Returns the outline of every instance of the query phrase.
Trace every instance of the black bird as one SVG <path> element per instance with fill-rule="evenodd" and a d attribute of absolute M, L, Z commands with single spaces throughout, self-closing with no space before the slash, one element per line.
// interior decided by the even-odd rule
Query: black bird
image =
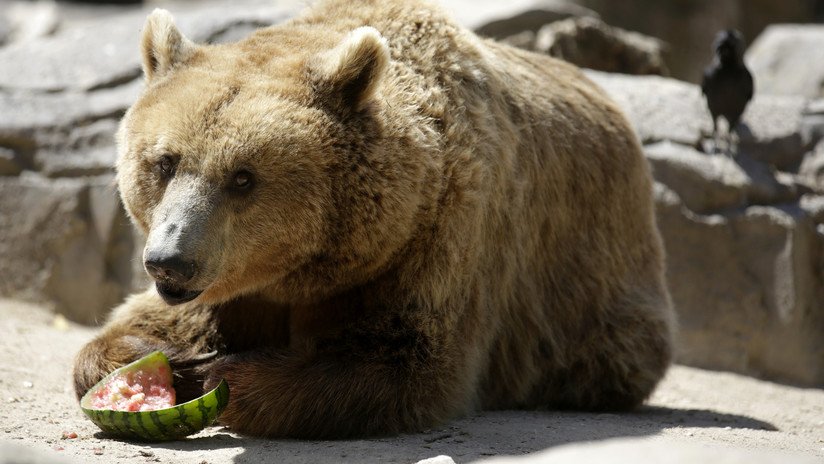
<path fill-rule="evenodd" d="M 728 129 L 727 149 L 730 147 L 729 141 L 748 103 L 752 99 L 754 89 L 752 77 L 743 60 L 745 44 L 742 34 L 736 30 L 729 29 L 719 32 L 713 44 L 715 57 L 711 65 L 705 69 L 702 84 L 702 91 L 706 98 L 708 107 L 713 120 L 713 136 L 717 141 L 718 131 L 718 117 L 723 116 L 727 123 Z"/>

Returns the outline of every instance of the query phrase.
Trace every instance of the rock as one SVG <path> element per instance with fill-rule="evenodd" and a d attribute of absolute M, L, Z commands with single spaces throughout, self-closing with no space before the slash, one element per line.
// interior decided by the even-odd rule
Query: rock
<path fill-rule="evenodd" d="M 805 152 L 809 150 L 811 141 L 802 137 L 804 113 L 808 103 L 804 97 L 761 95 L 756 94 L 746 109 L 738 129 L 740 137 L 739 150 L 754 158 L 786 171 L 797 171 Z"/>
<path fill-rule="evenodd" d="M 729 210 L 743 207 L 749 204 L 773 204 L 795 200 L 799 195 L 789 187 L 781 184 L 766 165 L 743 156 L 735 160 L 723 155 L 710 155 L 702 153 L 692 148 L 667 142 L 662 142 L 644 147 L 645 154 L 652 167 L 655 179 L 674 191 L 688 209 L 694 212 L 705 213 Z"/>
<path fill-rule="evenodd" d="M 536 37 L 536 33 L 529 31 L 523 31 L 518 33 L 499 40 L 503 43 L 519 48 L 527 50 L 534 51 Z"/>
<path fill-rule="evenodd" d="M 750 180 L 750 184 L 747 190 L 747 197 L 749 205 L 771 205 L 795 202 L 804 194 L 809 192 L 809 188 L 799 182 L 797 176 L 779 171 L 772 166 L 751 158 L 743 152 L 735 156 L 735 161 L 742 170 L 746 173 Z"/>
<path fill-rule="evenodd" d="M 671 52 L 666 57 L 668 67 L 674 77 L 693 83 L 700 83 L 703 69 L 712 61 L 711 45 L 715 34 L 722 29 L 735 28 L 742 32 L 750 44 L 768 25 L 780 23 L 803 23 L 820 22 L 820 8 L 815 1 L 751 0 L 699 0 L 677 1 L 639 0 L 580 0 L 581 4 L 598 12 L 607 24 L 659 38 L 671 45 Z M 812 61 L 818 55 L 808 55 Z"/>
<path fill-rule="evenodd" d="M 140 77 L 137 46 L 141 21 L 145 14 L 132 14 L 129 18 L 108 19 L 108 21 L 68 30 L 48 39 L 28 43 L 16 44 L 0 50 L 0 88 L 55 92 L 65 90 L 86 90 L 113 86 Z M 15 63 L 16 72 L 4 71 L 11 63 Z"/>
<path fill-rule="evenodd" d="M 685 146 L 665 141 L 644 147 L 645 155 L 651 165 L 654 178 L 676 193 L 686 207 L 695 212 L 701 213 L 738 208 L 746 205 L 746 190 L 751 184 L 750 180 L 741 168 L 731 159 L 725 156 L 707 155 Z"/>
<path fill-rule="evenodd" d="M 654 76 L 632 76 L 586 71 L 587 75 L 607 91 L 626 113 L 644 144 L 667 140 L 690 146 L 700 146 L 702 139 L 712 134 L 712 124 L 704 98 L 698 86 L 670 79 Z M 747 108 L 738 129 L 740 135 L 739 152 L 757 160 L 785 171 L 796 172 L 804 154 L 815 140 L 817 131 L 805 126 L 805 119 L 810 117 L 809 103 L 804 97 L 756 95 Z"/>
<path fill-rule="evenodd" d="M 112 117 L 91 122 L 87 124 L 75 126 L 67 136 L 59 132 L 48 132 L 54 140 L 50 143 L 45 135 L 40 137 L 39 149 L 34 157 L 34 164 L 39 171 L 50 177 L 72 177 L 110 173 L 116 160 L 116 150 L 114 136 L 118 126 L 118 121 Z"/>
<path fill-rule="evenodd" d="M 0 210 L 4 212 L 0 217 L 0 229 L 4 238 L 0 243 L 0 273 L 3 277 L 0 281 L 1 294 L 8 296 L 15 295 L 27 296 L 31 293 L 36 294 L 46 286 L 47 270 L 44 269 L 57 257 L 49 255 L 62 243 L 73 240 L 83 227 L 82 221 L 77 219 L 78 197 L 83 186 L 81 181 L 66 181 L 49 184 L 25 177 L 0 180 Z"/>
<path fill-rule="evenodd" d="M 594 71 L 586 71 L 586 75 L 602 87 L 619 105 L 631 121 L 639 137 L 644 144 L 667 140 L 690 146 L 698 146 L 704 134 L 710 134 L 712 130 L 712 123 L 699 87 L 688 83 L 656 76 L 631 76 L 605 73 Z"/>
<path fill-rule="evenodd" d="M 799 170 L 799 175 L 802 179 L 822 192 L 824 192 L 824 141 L 817 144 L 814 150 L 807 153 L 802 160 Z"/>
<path fill-rule="evenodd" d="M 115 156 L 113 135 L 116 129 L 117 121 L 137 96 L 142 86 L 141 82 L 137 81 L 126 85 L 87 93 L 75 92 L 64 92 L 52 94 L 0 93 L 0 146 L 12 147 L 17 153 L 15 161 L 19 168 L 37 170 L 48 176 L 97 175 L 111 171 Z"/>
<path fill-rule="evenodd" d="M 784 195 L 783 202 L 793 203 L 797 203 L 803 195 L 809 194 L 818 192 L 815 188 L 801 179 L 797 174 L 778 171 L 773 172 L 776 180 L 779 184 L 783 195 Z M 768 202 L 758 202 L 754 201 L 753 204 L 771 204 Z"/>
<path fill-rule="evenodd" d="M 803 210 L 805 214 L 809 216 L 814 223 L 819 224 L 824 224 L 824 194 L 805 194 L 800 200 L 799 207 Z"/>
<path fill-rule="evenodd" d="M 46 91 L 71 90 L 86 90 L 110 87 L 138 78 L 140 74 L 140 61 L 138 50 L 139 34 L 147 12 L 136 11 L 109 18 L 94 20 L 59 33 L 53 37 L 27 43 L 16 44 L 0 49 L 0 88 Z M 194 41 L 209 42 L 213 35 L 224 36 L 233 27 L 244 27 L 249 24 L 263 26 L 282 21 L 292 15 L 292 9 L 281 6 L 262 6 L 244 8 L 202 7 L 176 14 L 176 21 L 182 31 Z"/>
<path fill-rule="evenodd" d="M 526 30 L 535 32 L 547 22 L 579 15 L 587 15 L 598 16 L 594 11 L 580 6 L 577 1 L 565 0 L 511 0 L 507 2 L 502 2 L 495 0 L 443 0 L 438 2 L 462 25 L 483 35 L 501 39 Z"/>
<path fill-rule="evenodd" d="M 535 40 L 535 50 L 570 62 L 582 67 L 600 71 L 627 74 L 645 75 L 649 74 L 664 75 L 670 74 L 662 58 L 665 45 L 661 40 L 609 26 L 599 19 L 591 17 L 579 17 L 547 24 L 540 29 Z"/>
<path fill-rule="evenodd" d="M 824 99 L 810 100 L 802 116 L 801 127 L 801 139 L 807 146 L 824 138 Z"/>
<path fill-rule="evenodd" d="M 10 42 L 12 30 L 9 22 L 3 13 L 5 12 L 0 7 L 0 46 L 2 46 L 9 42 Z"/>
<path fill-rule="evenodd" d="M 14 150 L 0 146 L 0 176 L 13 176 L 19 174 L 22 170 L 22 168 L 18 162 Z"/>
<path fill-rule="evenodd" d="M 657 219 L 667 249 L 668 281 L 681 324 L 677 361 L 695 366 L 718 369 L 806 385 L 824 385 L 824 283 L 820 265 L 824 260 L 824 232 L 821 191 L 816 192 L 817 155 L 813 151 L 801 161 L 810 144 L 816 141 L 818 130 L 805 131 L 804 119 L 819 110 L 801 97 L 757 96 L 745 113 L 739 150 L 734 158 L 719 154 L 708 155 L 697 150 L 703 130 L 708 135 L 711 124 L 697 86 L 654 76 L 621 76 L 587 71 L 624 109 L 642 140 L 656 180 Z"/>
<path fill-rule="evenodd" d="M 765 378 L 807 385 L 821 385 L 824 381 L 824 338 L 824 286 L 819 266 L 824 260 L 824 233 L 816 230 L 815 222 L 805 210 L 793 204 L 778 206 L 753 206 L 720 214 L 700 215 L 685 208 L 674 192 L 659 183 L 656 187 L 658 222 L 665 243 L 668 259 L 667 277 L 680 324 L 677 361 L 694 366 L 727 370 Z"/>
<path fill-rule="evenodd" d="M 519 3 L 517 7 L 513 7 L 510 1 L 506 12 L 501 11 L 500 17 L 485 20 L 483 24 L 475 25 L 475 32 L 483 36 L 498 39 L 503 39 L 526 32 L 534 34 L 543 26 L 558 21 L 574 17 L 587 17 L 598 18 L 597 13 L 567 0 L 531 0 L 533 1 Z"/>
<path fill-rule="evenodd" d="M 67 133 L 75 126 L 81 126 L 97 120 L 109 118 L 119 119 L 125 111 L 134 101 L 142 88 L 142 82 L 137 81 L 109 89 L 103 89 L 92 92 L 62 92 L 56 93 L 0 92 L 0 144 L 5 139 L 23 138 L 30 137 L 37 140 L 37 135 L 59 130 Z M 54 143 L 54 140 L 48 141 L 48 135 L 42 135 L 48 143 Z"/>
<path fill-rule="evenodd" d="M 59 21 L 57 4 L 53 1 L 44 0 L 31 2 L 13 2 L 6 8 L 5 16 L 10 25 L 11 32 L 10 37 L 13 42 L 28 42 L 51 35 L 58 29 Z"/>
<path fill-rule="evenodd" d="M 824 41 L 824 25 L 776 24 L 768 27 L 752 44 L 746 54 L 746 62 L 754 77 L 757 94 L 792 95 L 813 98 L 824 97 L 824 50 L 821 46 Z"/>
<path fill-rule="evenodd" d="M 133 267 L 136 238 L 118 198 L 110 175 L 93 178 L 48 180 L 32 174 L 13 178 L 0 179 L 0 227 L 0 294 L 54 303 L 57 311 L 76 321 L 90 323 L 102 320 L 107 311 L 124 298 L 127 291 L 134 289 L 136 271 Z"/>
<path fill-rule="evenodd" d="M 694 0 L 687 2 L 664 2 L 653 0 L 629 0 L 621 2 L 606 0 L 581 0 L 582 4 L 599 12 L 602 18 L 607 24 L 661 39 L 672 47 L 665 58 L 667 66 L 673 76 L 686 82 L 699 83 L 701 79 L 703 70 L 712 60 L 711 44 L 716 32 L 722 29 L 733 27 L 740 29 L 748 39 L 754 37 L 741 23 L 741 10 L 748 6 L 740 6 L 745 0 Z"/>

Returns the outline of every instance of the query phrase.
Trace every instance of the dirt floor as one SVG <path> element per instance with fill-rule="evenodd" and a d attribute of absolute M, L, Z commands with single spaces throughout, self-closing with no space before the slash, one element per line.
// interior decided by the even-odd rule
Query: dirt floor
<path fill-rule="evenodd" d="M 499 455 L 523 455 L 563 445 L 625 437 L 643 437 L 657 444 L 677 448 L 681 445 L 743 449 L 755 453 L 776 451 L 793 463 L 793 457 L 806 461 L 824 459 L 824 390 L 795 388 L 736 375 L 675 366 L 646 406 L 630 415 L 508 411 L 480 413 L 420 434 L 380 439 L 317 442 L 249 439 L 214 426 L 186 440 L 159 444 L 131 443 L 106 438 L 79 410 L 70 386 L 70 362 L 81 345 L 93 336 L 96 330 L 71 324 L 39 307 L 0 299 L 0 463 L 15 462 L 13 455 L 24 447 L 40 455 L 40 462 L 117 463 L 125 462 L 210 463 L 304 462 L 309 463 L 411 463 L 441 455 L 449 455 L 457 464 Z M 62 439 L 64 432 L 75 432 L 78 438 Z"/>

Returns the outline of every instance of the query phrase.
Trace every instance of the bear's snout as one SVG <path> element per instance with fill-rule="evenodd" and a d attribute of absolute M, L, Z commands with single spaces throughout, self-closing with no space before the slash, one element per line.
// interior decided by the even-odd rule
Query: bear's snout
<path fill-rule="evenodd" d="M 157 292 L 167 304 L 174 305 L 191 301 L 199 295 L 209 286 L 211 280 L 209 270 L 214 269 L 214 251 L 207 253 L 205 249 L 207 245 L 212 246 L 220 241 L 214 232 L 216 227 L 209 222 L 215 218 L 214 209 L 215 204 L 214 191 L 203 179 L 193 178 L 173 179 L 167 186 L 163 201 L 154 209 L 154 217 L 147 238 L 143 256 L 145 270 L 155 280 Z"/>
<path fill-rule="evenodd" d="M 195 274 L 197 266 L 194 262 L 185 260 L 178 255 L 171 255 L 149 254 L 146 258 L 144 264 L 147 271 L 155 280 L 167 282 L 179 286 L 184 286 Z"/>
<path fill-rule="evenodd" d="M 185 287 L 192 279 L 197 271 L 197 264 L 192 261 L 187 261 L 178 255 L 164 255 L 157 253 L 147 253 L 144 265 L 146 270 L 156 282 L 156 288 L 159 294 L 167 304 L 174 305 L 190 301 L 197 297 L 202 292 L 199 290 L 190 290 Z"/>

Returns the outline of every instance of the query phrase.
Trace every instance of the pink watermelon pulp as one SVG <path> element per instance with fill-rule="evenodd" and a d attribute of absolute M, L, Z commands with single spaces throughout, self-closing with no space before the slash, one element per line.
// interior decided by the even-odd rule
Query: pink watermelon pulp
<path fill-rule="evenodd" d="M 172 374 L 168 364 L 150 365 L 131 371 L 121 372 L 109 378 L 106 384 L 101 388 L 93 392 L 90 399 L 92 408 L 99 409 L 134 412 L 139 411 L 151 411 L 168 408 L 174 406 L 176 401 L 176 395 L 172 383 Z"/>

